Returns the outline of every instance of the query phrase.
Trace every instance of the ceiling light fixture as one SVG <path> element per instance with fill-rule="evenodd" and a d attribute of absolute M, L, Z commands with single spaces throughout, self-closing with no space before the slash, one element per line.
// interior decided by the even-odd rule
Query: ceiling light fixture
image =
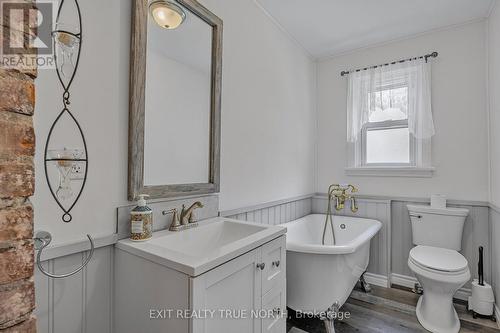
<path fill-rule="evenodd" d="M 157 24 L 161 27 L 167 29 L 174 29 L 178 27 L 182 24 L 186 17 L 184 10 L 178 5 L 171 1 L 167 0 L 155 0 L 150 3 L 149 7 L 149 11 L 152 17 Z"/>

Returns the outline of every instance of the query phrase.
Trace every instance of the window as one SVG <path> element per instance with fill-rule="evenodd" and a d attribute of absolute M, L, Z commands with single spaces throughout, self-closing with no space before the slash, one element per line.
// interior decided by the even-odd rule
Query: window
<path fill-rule="evenodd" d="M 430 159 L 431 137 L 434 133 L 430 101 L 430 69 L 425 62 L 407 64 L 399 64 L 377 69 L 371 69 L 349 74 L 348 102 L 348 120 L 347 124 L 349 155 L 346 173 L 350 175 L 412 176 L 425 177 L 431 176 L 433 170 Z"/>
<path fill-rule="evenodd" d="M 409 131 L 408 126 L 408 86 L 402 86 L 382 87 L 377 91 L 369 92 L 367 97 L 371 112 L 369 114 L 368 122 L 363 125 L 361 135 L 362 166 L 379 166 L 383 165 L 404 166 L 414 166 L 416 159 L 415 157 L 414 140 Z"/>

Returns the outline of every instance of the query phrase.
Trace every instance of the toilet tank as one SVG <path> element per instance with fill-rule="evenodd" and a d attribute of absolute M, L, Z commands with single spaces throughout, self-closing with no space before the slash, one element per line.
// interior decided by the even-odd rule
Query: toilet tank
<path fill-rule="evenodd" d="M 424 245 L 444 248 L 461 251 L 462 236 L 464 223 L 469 211 L 462 208 L 436 208 L 426 205 L 407 205 L 410 217 L 412 228 L 412 234 L 413 244 L 418 245 Z"/>

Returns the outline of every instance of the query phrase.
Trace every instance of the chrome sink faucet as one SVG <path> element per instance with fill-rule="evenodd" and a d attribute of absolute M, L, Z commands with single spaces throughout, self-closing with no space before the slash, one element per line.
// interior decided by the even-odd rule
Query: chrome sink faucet
<path fill-rule="evenodd" d="M 203 204 L 199 201 L 195 201 L 189 208 L 185 209 L 185 205 L 182 205 L 182 208 L 180 216 L 180 221 L 181 225 L 187 225 L 188 223 L 192 223 L 196 222 L 195 218 L 194 217 L 194 210 L 198 208 L 203 208 Z"/>
<path fill-rule="evenodd" d="M 194 210 L 198 208 L 203 208 L 203 204 L 199 201 L 195 201 L 187 210 L 183 204 L 182 209 L 180 215 L 180 221 L 178 212 L 176 208 L 171 209 L 162 211 L 162 215 L 172 214 L 172 221 L 169 228 L 170 231 L 179 231 L 194 227 L 198 225 L 194 217 Z"/>

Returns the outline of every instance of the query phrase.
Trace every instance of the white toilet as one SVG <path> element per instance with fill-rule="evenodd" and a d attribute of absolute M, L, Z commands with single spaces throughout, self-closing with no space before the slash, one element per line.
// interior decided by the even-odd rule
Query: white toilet
<path fill-rule="evenodd" d="M 408 205 L 412 228 L 413 244 L 417 246 L 412 248 L 409 254 L 408 265 L 416 276 L 424 291 L 418 302 L 416 310 L 417 317 L 421 325 L 429 331 L 437 333 L 454 333 L 459 332 L 460 322 L 453 306 L 453 294 L 471 278 L 467 260 L 458 252 L 461 248 L 462 235 L 464 222 L 469 212 L 467 209 L 453 208 L 435 208 L 430 206 L 414 205 Z"/>

